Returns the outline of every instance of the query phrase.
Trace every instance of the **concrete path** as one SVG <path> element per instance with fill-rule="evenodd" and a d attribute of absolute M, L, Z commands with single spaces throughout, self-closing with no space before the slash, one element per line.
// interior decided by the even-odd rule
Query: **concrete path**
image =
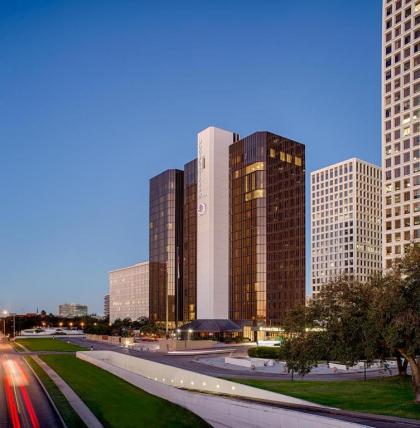
<path fill-rule="evenodd" d="M 42 360 L 38 356 L 34 355 L 32 357 L 36 363 L 40 365 L 60 390 L 74 410 L 88 427 L 89 428 L 103 428 L 103 426 L 97 418 L 80 398 L 61 377 Z"/>

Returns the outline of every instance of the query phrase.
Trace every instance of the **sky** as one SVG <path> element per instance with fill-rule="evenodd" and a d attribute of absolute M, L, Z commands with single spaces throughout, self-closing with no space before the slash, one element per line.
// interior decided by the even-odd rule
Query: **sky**
<path fill-rule="evenodd" d="M 58 303 L 75 302 L 88 304 L 90 312 L 103 313 L 103 297 L 108 291 L 108 271 L 148 259 L 148 179 L 167 168 L 180 168 L 196 156 L 196 133 L 210 125 L 232 130 L 245 137 L 258 130 L 267 130 L 306 144 L 307 177 L 315 169 L 352 157 L 380 164 L 380 118 L 381 0 L 221 1 L 140 1 L 74 0 L 68 1 L 0 1 L 0 309 L 18 312 L 58 311 Z M 309 219 L 307 215 L 307 252 L 309 256 Z M 307 288 L 309 292 L 309 260 L 307 256 Z M 307 213 L 309 209 L 309 187 L 307 179 Z"/>

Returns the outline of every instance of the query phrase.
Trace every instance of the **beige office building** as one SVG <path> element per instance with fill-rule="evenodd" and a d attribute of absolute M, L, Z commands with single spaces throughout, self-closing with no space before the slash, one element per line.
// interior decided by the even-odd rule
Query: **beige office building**
<path fill-rule="evenodd" d="M 404 253 L 405 246 L 413 242 L 420 242 L 420 0 L 383 0 L 382 76 L 382 155 L 383 177 L 383 265 L 385 269 L 391 267 L 393 260 L 400 258 Z"/>
<path fill-rule="evenodd" d="M 313 298 L 317 295 L 324 285 L 338 276 L 345 275 L 352 277 L 362 282 L 366 282 L 370 277 L 380 272 L 382 267 L 381 225 L 382 221 L 381 194 L 381 167 L 353 158 L 318 170 L 311 173 L 311 279 Z"/>
<path fill-rule="evenodd" d="M 129 318 L 132 320 L 136 320 L 141 317 L 148 317 L 149 313 L 149 262 L 145 261 L 134 265 L 109 272 L 109 284 L 110 304 L 109 308 L 110 320 L 111 324 L 117 319 L 121 319 Z"/>

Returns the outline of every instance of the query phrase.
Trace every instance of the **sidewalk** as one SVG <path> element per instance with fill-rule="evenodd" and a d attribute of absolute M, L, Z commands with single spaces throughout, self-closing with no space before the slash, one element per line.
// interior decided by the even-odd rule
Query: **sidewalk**
<path fill-rule="evenodd" d="M 42 360 L 38 356 L 34 355 L 32 357 L 37 364 L 43 369 L 56 385 L 65 397 L 74 410 L 88 427 L 89 428 L 103 428 L 103 426 L 97 418 L 80 398 L 61 377 Z"/>

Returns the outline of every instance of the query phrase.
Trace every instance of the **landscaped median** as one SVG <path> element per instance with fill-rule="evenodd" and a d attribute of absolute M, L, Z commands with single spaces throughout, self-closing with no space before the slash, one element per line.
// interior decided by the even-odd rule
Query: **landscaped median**
<path fill-rule="evenodd" d="M 17 350 L 20 351 L 19 347 L 22 346 L 30 351 L 38 352 L 39 351 L 64 352 L 74 352 L 88 349 L 75 344 L 66 342 L 65 339 L 41 338 L 32 338 L 30 339 L 16 339 Z"/>
<path fill-rule="evenodd" d="M 415 419 L 420 420 L 420 406 L 414 402 L 414 395 L 410 378 L 390 377 L 373 380 L 361 381 L 276 381 L 266 381 L 250 379 L 231 379 L 236 382 L 310 401 L 324 405 L 347 410 Z"/>
<path fill-rule="evenodd" d="M 117 377 L 91 364 L 81 360 L 72 355 L 42 355 L 42 360 L 58 373 L 63 380 L 74 390 L 101 422 L 108 427 L 116 427 L 120 428 L 140 426 L 161 427 L 208 427 L 207 423 L 189 411 L 160 398 L 149 394 Z"/>

